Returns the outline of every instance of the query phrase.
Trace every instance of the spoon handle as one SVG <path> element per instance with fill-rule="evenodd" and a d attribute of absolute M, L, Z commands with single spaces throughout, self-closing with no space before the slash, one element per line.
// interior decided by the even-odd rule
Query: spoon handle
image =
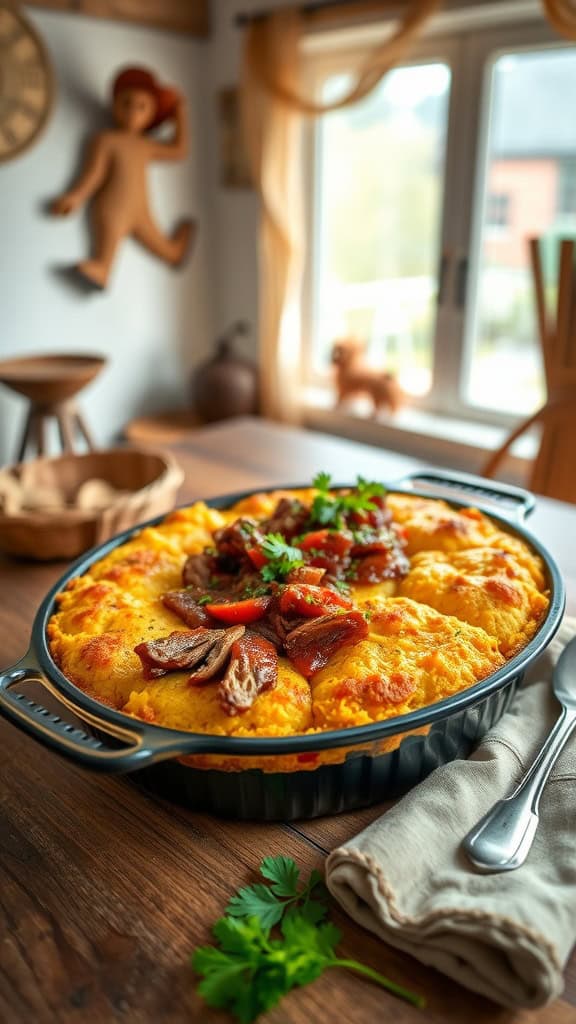
<path fill-rule="evenodd" d="M 576 726 L 576 709 L 563 708 L 562 712 L 537 756 L 514 792 L 506 799 L 498 801 L 464 838 L 462 846 L 471 863 L 481 871 L 486 873 L 512 870 L 524 863 L 532 844 L 539 820 L 538 811 L 540 796 L 554 764 L 568 738 Z"/>

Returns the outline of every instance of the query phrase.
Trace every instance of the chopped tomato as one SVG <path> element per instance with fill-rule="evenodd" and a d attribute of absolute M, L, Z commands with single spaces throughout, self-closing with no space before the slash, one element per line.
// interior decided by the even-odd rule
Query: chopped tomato
<path fill-rule="evenodd" d="M 280 596 L 279 606 L 282 615 L 288 616 L 314 618 L 343 609 L 348 610 L 352 608 L 352 602 L 344 596 L 328 588 L 304 584 L 291 584 L 284 587 Z"/>
<path fill-rule="evenodd" d="M 322 568 L 334 575 L 339 575 L 341 570 L 345 569 L 349 563 L 349 555 L 353 542 L 352 538 L 348 533 L 324 529 L 308 533 L 299 541 L 298 546 L 306 553 L 308 564 Z"/>
<path fill-rule="evenodd" d="M 260 570 L 263 566 L 267 564 L 267 560 L 265 556 L 262 551 L 258 548 L 251 548 L 247 550 L 247 554 L 250 560 L 256 569 Z"/>
<path fill-rule="evenodd" d="M 343 532 L 331 531 L 327 529 L 323 529 L 305 534 L 303 538 L 298 542 L 298 546 L 304 551 L 316 550 L 330 556 L 345 557 L 352 548 L 353 539 Z"/>
<path fill-rule="evenodd" d="M 211 603 L 205 605 L 206 612 L 214 618 L 228 624 L 248 624 L 262 618 L 266 613 L 271 603 L 271 596 L 261 596 L 233 602 Z"/>
<path fill-rule="evenodd" d="M 409 570 L 409 562 L 401 549 L 392 549 L 387 552 L 370 554 L 359 560 L 356 570 L 355 578 L 362 584 L 378 583 L 388 579 L 399 579 L 405 576 Z"/>
<path fill-rule="evenodd" d="M 286 578 L 286 583 L 291 584 L 304 584 L 317 585 L 320 583 L 326 572 L 325 568 L 309 565 L 302 565 L 290 571 Z"/>
<path fill-rule="evenodd" d="M 394 533 L 387 528 L 383 528 L 379 530 L 375 530 L 369 527 L 365 527 L 357 532 L 354 545 L 351 551 L 352 558 L 361 557 L 370 554 L 387 553 L 398 543 L 398 539 Z"/>

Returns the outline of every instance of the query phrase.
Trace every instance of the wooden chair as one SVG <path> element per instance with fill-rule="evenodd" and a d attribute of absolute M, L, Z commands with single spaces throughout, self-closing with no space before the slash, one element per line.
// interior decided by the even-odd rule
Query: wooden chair
<path fill-rule="evenodd" d="M 530 257 L 540 341 L 543 353 L 548 397 L 545 405 L 519 425 L 487 462 L 483 470 L 485 476 L 493 476 L 509 449 L 521 435 L 534 426 L 541 427 L 541 438 L 538 452 L 532 467 L 528 485 L 532 491 L 560 500 L 576 503 L 576 285 L 574 269 L 574 240 L 561 240 L 556 308 L 552 317 L 546 304 L 539 239 L 529 239 Z"/>

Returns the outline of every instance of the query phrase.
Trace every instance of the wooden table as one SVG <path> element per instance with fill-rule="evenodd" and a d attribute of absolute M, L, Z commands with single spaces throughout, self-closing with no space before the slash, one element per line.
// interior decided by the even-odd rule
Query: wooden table
<path fill-rule="evenodd" d="M 240 885 L 256 880 L 258 863 L 264 855 L 282 853 L 293 857 L 304 870 L 322 866 L 326 853 L 380 814 L 382 807 L 311 822 L 268 824 L 228 822 L 180 808 L 143 792 L 127 779 L 95 776 L 53 755 L 5 722 L 0 722 L 0 1021 L 4 1024 L 108 1024 L 119 1020 L 132 1024 L 223 1024 L 231 1017 L 208 1009 L 196 993 L 188 956 L 195 946 L 210 941 L 210 926 L 222 913 L 230 894 Z M 333 970 L 305 989 L 295 991 L 263 1019 L 269 1024 L 373 1024 L 377 1021 L 471 1024 L 573 1024 L 576 1020 L 576 960 L 568 967 L 564 997 L 545 1010 L 512 1014 L 382 944 L 335 909 L 333 916 L 342 931 L 344 955 L 357 957 L 405 985 L 426 994 L 428 1009 L 417 1011 L 349 973 Z M 307 480 L 321 468 L 344 480 L 359 474 L 391 480 L 418 464 L 386 451 L 246 419 L 197 431 L 185 445 L 173 448 L 186 471 L 182 501 L 234 490 Z M 64 570 L 64 564 L 39 565 L 0 561 L 2 608 L 0 614 L 0 662 L 9 665 L 25 652 L 30 626 L 41 597 Z M 567 578 L 571 611 L 576 610 L 576 508 L 542 499 L 533 518 L 533 529 L 555 554 Z"/>

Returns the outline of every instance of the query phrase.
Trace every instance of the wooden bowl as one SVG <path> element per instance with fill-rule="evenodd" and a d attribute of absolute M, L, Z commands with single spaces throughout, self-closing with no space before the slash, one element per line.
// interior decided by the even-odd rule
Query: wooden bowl
<path fill-rule="evenodd" d="M 70 506 L 52 511 L 21 512 L 13 515 L 0 514 L 0 550 L 6 554 L 38 560 L 71 559 L 122 531 L 155 516 L 164 514 L 174 506 L 177 492 L 184 478 L 183 472 L 171 454 L 131 448 L 119 448 L 78 455 L 70 454 L 55 458 L 41 458 L 6 468 L 10 474 L 30 487 L 59 490 L 65 500 L 72 501 L 82 484 L 89 480 L 103 480 L 122 493 L 110 506 L 96 511 Z"/>
<path fill-rule="evenodd" d="M 55 404 L 69 399 L 94 379 L 107 362 L 104 357 L 92 355 L 36 355 L 0 361 L 0 382 L 33 402 L 49 404 Z"/>

